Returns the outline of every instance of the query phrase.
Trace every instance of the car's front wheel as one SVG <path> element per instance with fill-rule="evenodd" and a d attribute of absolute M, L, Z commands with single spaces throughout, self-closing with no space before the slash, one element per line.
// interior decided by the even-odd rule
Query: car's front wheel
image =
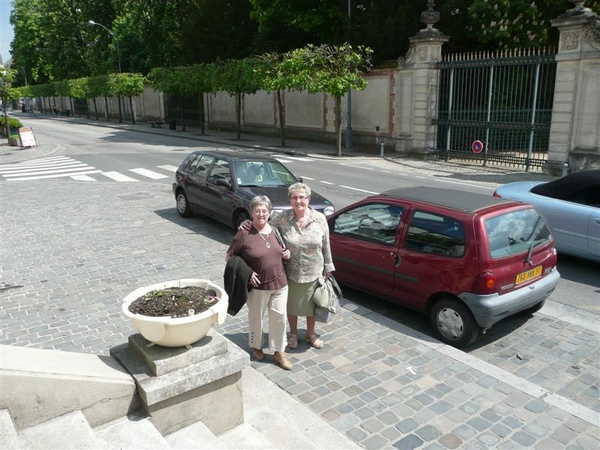
<path fill-rule="evenodd" d="M 190 217 L 193 213 L 188 201 L 185 191 L 181 190 L 177 192 L 176 198 L 176 202 L 177 210 L 180 216 L 185 217 Z"/>
<path fill-rule="evenodd" d="M 470 310 L 464 304 L 457 300 L 450 298 L 444 298 L 436 303 L 433 308 L 431 314 L 431 321 L 434 328 L 440 339 L 444 342 L 458 348 L 464 348 L 470 345 L 477 337 L 479 333 L 479 328 Z"/>
<path fill-rule="evenodd" d="M 238 213 L 234 221 L 234 225 L 236 230 L 238 230 L 241 224 L 246 220 L 250 220 L 250 216 L 245 212 L 241 212 L 239 213 Z"/>

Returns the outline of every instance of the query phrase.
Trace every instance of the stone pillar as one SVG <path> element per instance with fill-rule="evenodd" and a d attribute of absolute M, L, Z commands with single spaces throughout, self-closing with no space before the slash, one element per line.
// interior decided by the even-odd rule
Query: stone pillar
<path fill-rule="evenodd" d="M 441 46 L 450 39 L 432 26 L 439 21 L 440 14 L 433 9 L 434 5 L 434 0 L 428 0 L 428 10 L 422 13 L 421 20 L 427 27 L 418 32 L 415 36 L 410 38 L 411 45 L 403 61 L 399 62 L 399 74 L 396 83 L 397 117 L 395 126 L 399 133 L 396 139 L 396 151 L 421 155 L 424 157 L 432 151 L 435 145 L 437 128 L 432 122 L 437 116 L 438 110 L 439 82 L 439 70 L 435 66 L 437 62 L 441 61 Z"/>
<path fill-rule="evenodd" d="M 546 172 L 559 175 L 565 162 L 569 164 L 572 171 L 600 168 L 600 16 L 584 6 L 585 1 L 575 1 L 575 7 L 567 11 L 552 22 L 552 26 L 557 27 L 560 32 L 559 50 L 556 56 L 557 68 L 552 118 L 549 143 L 548 161 L 545 167 Z"/>
<path fill-rule="evenodd" d="M 136 384 L 139 397 L 146 413 L 155 427 L 164 435 L 172 433 L 199 420 L 216 435 L 220 434 L 244 422 L 243 409 L 242 370 L 250 364 L 248 354 L 212 329 L 206 336 L 190 347 L 169 348 L 153 345 L 139 334 L 131 335 L 128 343 L 110 349 L 111 354 L 132 376 Z"/>

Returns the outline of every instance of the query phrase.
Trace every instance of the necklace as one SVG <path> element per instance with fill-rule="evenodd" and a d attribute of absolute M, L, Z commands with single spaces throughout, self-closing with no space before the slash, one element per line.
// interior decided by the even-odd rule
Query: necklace
<path fill-rule="evenodd" d="M 266 239 L 264 234 L 259 232 L 259 234 L 264 241 L 265 241 L 266 247 L 267 249 L 271 249 L 270 248 L 269 238 L 271 233 L 270 232 L 266 235 Z"/>

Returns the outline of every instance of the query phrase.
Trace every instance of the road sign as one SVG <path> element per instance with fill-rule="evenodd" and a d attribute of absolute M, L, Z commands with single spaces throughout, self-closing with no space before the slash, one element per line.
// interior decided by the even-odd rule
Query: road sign
<path fill-rule="evenodd" d="M 480 140 L 476 140 L 472 142 L 471 148 L 474 154 L 475 153 L 481 153 L 484 147 L 483 143 Z"/>
<path fill-rule="evenodd" d="M 36 147 L 37 145 L 34 135 L 32 127 L 22 127 L 18 130 L 21 143 L 21 147 Z"/>

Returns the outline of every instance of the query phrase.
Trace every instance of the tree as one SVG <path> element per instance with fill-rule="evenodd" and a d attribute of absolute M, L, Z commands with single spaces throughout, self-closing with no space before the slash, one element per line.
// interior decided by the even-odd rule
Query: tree
<path fill-rule="evenodd" d="M 257 58 L 259 62 L 257 68 L 260 78 L 260 82 L 263 89 L 268 92 L 276 92 L 277 110 L 279 119 L 280 139 L 281 148 L 286 146 L 285 135 L 285 107 L 282 97 L 282 90 L 289 89 L 293 86 L 292 79 L 293 75 L 286 72 L 286 66 L 284 63 L 284 55 L 274 52 L 262 54 Z"/>
<path fill-rule="evenodd" d="M 532 0 L 476 0 L 467 8 L 473 22 L 467 27 L 467 32 L 472 35 L 477 34 L 483 42 L 496 48 L 512 48 L 537 47 L 551 45 L 556 45 L 558 37 L 551 25 L 550 21 L 556 18 L 567 10 L 566 2 L 559 0 L 547 0 L 543 2 Z M 600 10 L 600 0 L 586 2 L 588 7 L 597 12 Z"/>
<path fill-rule="evenodd" d="M 255 94 L 261 87 L 258 66 L 258 60 L 255 58 L 247 58 L 240 60 L 230 60 L 219 62 L 215 64 L 215 89 L 226 92 L 231 96 L 235 97 L 236 123 L 236 138 L 241 140 L 241 107 L 243 96 L 247 94 Z"/>
<path fill-rule="evenodd" d="M 124 96 L 129 98 L 130 105 L 130 109 L 132 112 L 132 122 L 135 126 L 135 117 L 132 96 L 140 95 L 144 91 L 145 77 L 138 73 L 120 73 L 118 74 L 113 74 L 109 75 L 109 84 L 112 95 Z M 121 108 L 120 113 L 121 115 Z"/>
<path fill-rule="evenodd" d="M 4 116 L 4 122 L 7 139 L 10 138 L 10 129 L 7 106 L 10 98 L 12 98 L 13 94 L 11 90 L 11 85 L 13 81 L 15 75 L 15 71 L 0 64 L 0 98 L 2 101 L 2 105 Z"/>
<path fill-rule="evenodd" d="M 370 48 L 359 46 L 355 49 L 347 43 L 340 46 L 330 46 L 326 45 L 316 46 L 309 45 L 303 48 L 294 50 L 286 54 L 284 59 L 287 73 L 292 74 L 290 81 L 294 88 L 300 90 L 306 90 L 311 93 L 325 92 L 333 96 L 335 101 L 335 116 L 336 152 L 337 156 L 342 156 L 341 135 L 341 99 L 349 90 L 363 90 L 367 85 L 366 81 L 362 76 L 362 72 L 370 70 L 371 66 L 370 58 L 372 53 Z"/>

